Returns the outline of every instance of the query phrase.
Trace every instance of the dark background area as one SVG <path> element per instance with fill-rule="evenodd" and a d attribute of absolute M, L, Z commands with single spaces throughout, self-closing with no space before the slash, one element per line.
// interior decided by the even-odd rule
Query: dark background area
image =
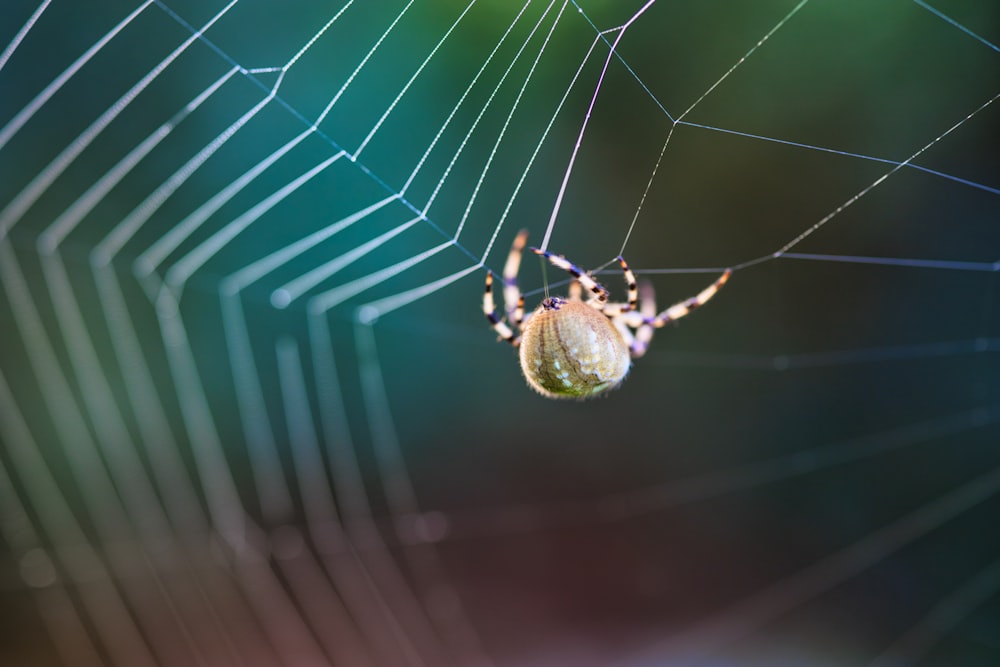
<path fill-rule="evenodd" d="M 1000 89 L 997 8 L 990 3 L 808 2 L 717 86 L 711 87 L 795 8 L 795 2 L 655 2 L 626 32 L 606 74 L 548 248 L 597 273 L 618 300 L 625 289 L 612 261 L 619 252 L 655 287 L 661 308 L 695 293 L 727 266 L 738 267 L 728 285 L 696 315 L 660 330 L 621 388 L 591 402 L 550 402 L 526 388 L 514 350 L 497 342 L 480 314 L 485 269 L 500 270 L 518 228 L 540 243 L 609 46 L 599 42 L 549 130 L 547 126 L 597 33 L 628 21 L 642 3 L 586 2 L 567 6 L 535 67 L 531 66 L 561 4 L 531 3 L 460 106 L 459 99 L 521 6 L 478 1 L 422 67 L 466 3 L 416 2 L 385 32 L 406 3 L 354 3 L 323 32 L 342 5 L 240 0 L 119 111 L 17 217 L 10 207 L 125 94 L 225 4 L 158 1 L 143 9 L 0 145 L 0 373 L 0 529 L 0 664 L 89 664 L 145 655 L 162 664 L 386 664 L 607 665 L 994 665 L 1000 658 L 1000 541 L 997 536 L 1000 349 L 998 106 L 978 110 Z M 97 6 L 52 2 L 0 70 L 0 134 L 75 60 L 139 5 L 117 0 Z M 183 181 L 102 265 L 99 252 L 145 200 L 281 82 L 277 94 Z M 169 135 L 96 199 L 51 255 L 43 252 L 47 229 L 168 120 Z M 271 254 L 393 194 L 398 198 L 228 296 L 235 275 Z M 183 266 L 261 202 L 342 149 L 348 153 L 266 209 L 178 282 Z M 421 214 L 425 217 L 276 308 L 276 291 Z M 122 314 L 153 392 L 153 411 L 140 408 L 112 313 Z M 311 125 L 348 81 L 315 131 L 225 199 L 196 227 L 188 222 Z M 448 247 L 316 314 L 323 297 L 442 245 Z M 565 277 L 528 257 L 520 269 L 529 308 L 541 300 L 545 277 L 561 293 Z M 0 45 L 8 45 L 38 5 L 17 0 L 0 8 Z M 233 67 L 241 67 L 186 116 L 175 115 Z M 823 225 L 788 251 L 814 257 L 770 256 L 822 220 Z M 219 520 L 228 506 L 246 529 L 236 538 Z M 108 280 L 120 290 L 123 311 L 108 310 Z M 316 458 L 303 468 L 301 444 L 313 442 Z M 260 404 L 246 404 L 246 387 L 259 387 Z M 429 284 L 423 297 L 392 301 Z M 148 483 L 151 506 L 136 505 Z"/>

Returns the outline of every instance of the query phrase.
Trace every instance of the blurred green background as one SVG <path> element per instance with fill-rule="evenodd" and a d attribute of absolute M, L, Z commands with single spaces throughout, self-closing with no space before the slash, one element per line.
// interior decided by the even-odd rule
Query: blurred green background
<path fill-rule="evenodd" d="M 996 479 L 1000 376 L 998 108 L 992 104 L 944 134 L 998 93 L 998 8 L 994 3 L 812 2 L 656 2 L 628 29 L 603 81 L 548 248 L 587 268 L 607 267 L 619 252 L 655 287 L 662 307 L 696 292 L 726 266 L 740 266 L 718 297 L 689 319 L 661 330 L 620 391 L 586 403 L 546 401 L 526 389 L 513 349 L 497 342 L 480 314 L 485 268 L 501 269 L 513 237 L 523 227 L 540 243 L 609 47 L 595 33 L 627 22 L 641 2 L 529 3 L 495 2 L 426 2 L 350 3 L 239 1 L 205 27 L 227 4 L 189 0 L 141 4 L 112 0 L 99 5 L 52 2 L 0 67 L 0 126 L 14 129 L 0 146 L 3 269 L 0 302 L 3 536 L 0 663 L 42 665 L 147 654 L 163 664 L 333 664 L 660 665 L 828 665 L 867 664 L 994 665 L 1000 658 Z M 105 292 L 111 276 L 162 421 L 139 408 Z M 282 263 L 230 296 L 234 275 L 393 194 L 399 198 Z M 283 307 L 274 306 L 276 290 L 357 250 L 356 256 Z M 119 617 L 91 601 L 79 543 L 89 544 L 110 575 L 90 567 L 101 596 L 124 595 Z M 146 478 L 167 525 L 153 548 L 131 475 Z M 443 244 L 447 247 L 321 311 L 322 294 L 356 284 Z M 134 17 L 29 115 L 20 116 L 71 64 L 135 9 Z M 0 8 L 0 45 L 11 42 L 39 5 L 15 0 Z M 242 547 L 219 524 L 219 498 L 236 499 L 249 544 Z M 164 126 L 166 137 L 102 192 L 99 180 Z M 543 295 L 543 267 L 526 257 L 519 279 L 530 307 Z M 49 255 L 46 234 L 81 200 L 91 206 Z M 134 96 L 122 97 L 199 28 L 205 31 Z M 192 503 L 183 517 L 162 462 L 172 460 Z M 826 258 L 766 258 L 833 213 L 792 251 Z M 346 540 L 334 549 L 319 538 L 316 507 Z M 261 203 L 343 149 L 347 154 L 265 205 Z M 10 213 L 45 173 L 55 175 L 21 214 Z M 63 500 L 81 531 L 71 531 L 49 511 Z M 619 299 L 624 286 L 613 265 L 598 274 Z M 303 468 L 299 445 L 315 438 L 316 466 Z M 197 609 L 209 609 L 220 631 L 198 630 Z M 94 509 L 125 507 L 114 531 Z M 939 137 L 917 159 L 865 193 L 866 188 Z M 150 208 L 149 197 L 179 174 L 178 187 Z M 301 586 L 307 563 L 326 563 L 312 586 Z M 359 568 L 339 579 L 334 565 L 346 553 Z M 374 241 L 422 213 L 425 217 L 378 246 Z M 141 209 L 149 213 L 127 236 L 114 236 Z M 109 238 L 122 238 L 108 266 L 100 262 Z M 394 307 L 392 299 L 429 284 L 425 294 Z M 328 484 L 328 503 L 309 493 Z"/>

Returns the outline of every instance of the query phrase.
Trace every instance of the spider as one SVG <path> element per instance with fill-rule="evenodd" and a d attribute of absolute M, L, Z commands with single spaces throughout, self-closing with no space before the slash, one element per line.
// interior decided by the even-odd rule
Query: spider
<path fill-rule="evenodd" d="M 731 276 L 729 268 L 718 279 L 695 296 L 680 302 L 657 315 L 653 286 L 647 282 L 637 285 L 635 277 L 622 256 L 617 258 L 627 285 L 627 302 L 609 302 L 607 289 L 564 257 L 534 248 L 529 249 L 546 258 L 554 266 L 573 275 L 568 297 L 547 296 L 531 314 L 525 316 L 524 299 L 517 285 L 517 276 L 528 232 L 523 229 L 515 238 L 503 269 L 503 294 L 506 316 L 498 319 L 492 291 L 493 273 L 487 272 L 482 311 L 500 338 L 519 348 L 520 365 L 530 387 L 545 397 L 584 399 L 617 387 L 622 383 L 631 365 L 631 360 L 644 354 L 656 329 L 685 316 L 712 298 Z M 591 293 L 587 301 L 582 300 L 582 289 Z"/>

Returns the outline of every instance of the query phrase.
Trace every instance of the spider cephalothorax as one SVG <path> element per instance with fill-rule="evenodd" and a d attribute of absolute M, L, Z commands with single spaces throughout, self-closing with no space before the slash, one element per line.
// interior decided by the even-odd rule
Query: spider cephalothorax
<path fill-rule="evenodd" d="M 525 317 L 523 297 L 517 285 L 517 274 L 528 233 L 523 229 L 514 240 L 504 268 L 504 297 L 506 316 L 498 319 L 492 292 L 493 275 L 488 271 L 483 302 L 484 313 L 499 336 L 519 349 L 521 367 L 530 387 L 550 398 L 586 398 L 619 386 L 631 367 L 631 359 L 644 355 L 655 329 L 686 315 L 709 300 L 728 280 L 731 271 L 726 270 L 716 281 L 697 295 L 672 306 L 662 313 L 656 314 L 655 294 L 649 282 L 637 285 L 634 275 L 623 258 L 618 257 L 628 288 L 627 302 L 609 304 L 607 289 L 563 257 L 533 248 L 534 252 L 545 257 L 555 266 L 573 275 L 568 298 L 547 296 L 533 312 Z M 592 294 L 586 302 L 581 299 L 582 288 Z"/>

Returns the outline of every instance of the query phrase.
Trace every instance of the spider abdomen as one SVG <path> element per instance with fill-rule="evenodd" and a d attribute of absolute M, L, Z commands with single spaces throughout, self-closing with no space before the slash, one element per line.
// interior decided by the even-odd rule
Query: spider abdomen
<path fill-rule="evenodd" d="M 543 395 L 555 398 L 585 398 L 615 387 L 625 378 L 631 364 L 631 357 L 628 345 L 607 316 L 584 302 L 553 297 L 544 300 L 525 322 L 520 342 L 520 359 L 522 370 L 530 386 Z"/>

